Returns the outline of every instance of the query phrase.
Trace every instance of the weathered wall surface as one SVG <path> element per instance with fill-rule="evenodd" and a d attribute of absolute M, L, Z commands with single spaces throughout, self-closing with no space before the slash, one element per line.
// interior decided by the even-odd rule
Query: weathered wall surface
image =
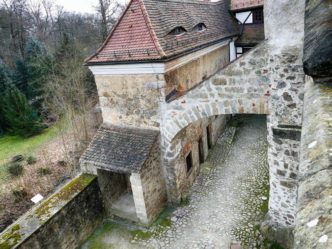
<path fill-rule="evenodd" d="M 192 88 L 203 81 L 207 78 L 214 74 L 223 67 L 229 63 L 229 47 L 227 43 L 225 46 L 215 50 L 176 69 L 170 71 L 165 74 L 166 86 L 166 95 L 170 93 L 174 89 L 181 92 L 186 91 Z"/>
<path fill-rule="evenodd" d="M 269 104 L 270 114 L 268 117 L 268 126 L 269 156 L 268 160 L 270 169 L 270 190 L 269 213 L 271 219 L 271 223 L 277 228 L 278 226 L 287 227 L 292 227 L 294 224 L 296 210 L 297 188 L 301 131 L 304 87 L 304 73 L 302 67 L 302 52 L 301 48 L 289 47 L 279 53 L 271 56 L 274 65 L 271 69 L 275 72 L 270 77 L 272 87 L 271 98 Z"/>
<path fill-rule="evenodd" d="M 127 182 L 126 175 L 103 170 L 97 170 L 98 180 L 98 181 L 103 198 L 104 206 L 108 217 L 112 217 L 112 204 L 123 194 L 127 191 L 128 184 Z"/>
<path fill-rule="evenodd" d="M 276 51 L 285 47 L 298 46 L 303 44 L 304 18 L 305 0 L 277 0 L 279 1 L 271 0 L 264 0 L 264 16 L 265 34 L 265 38 L 269 40 L 269 43 L 275 45 Z"/>
<path fill-rule="evenodd" d="M 163 107 L 163 119 L 161 130 L 164 137 L 162 145 L 166 163 L 171 162 L 178 149 L 171 141 L 179 131 L 190 124 L 213 115 L 250 113 L 251 114 L 268 114 L 268 128 L 270 179 L 269 224 L 274 233 L 285 228 L 287 233 L 291 236 L 291 230 L 294 226 L 296 209 L 299 158 L 304 88 L 304 76 L 302 58 L 303 39 L 304 33 L 303 27 L 304 1 L 273 1 L 267 0 L 265 4 L 265 20 L 266 36 L 269 40 L 264 42 L 207 80 L 184 96 L 168 104 Z M 276 236 L 282 239 L 285 235 L 284 231 Z M 275 13 L 283 13 L 284 18 L 280 19 L 280 15 Z"/>
<path fill-rule="evenodd" d="M 332 203 L 331 199 L 332 193 L 332 83 L 324 84 L 314 84 L 313 80 L 308 77 L 306 82 L 305 97 L 304 115 L 301 146 L 301 159 L 299 175 L 298 209 L 297 211 L 295 233 L 294 248 L 300 249 L 305 248 L 332 248 Z"/>
<path fill-rule="evenodd" d="M 304 68 L 307 74 L 313 77 L 306 76 L 306 83 L 304 101 L 303 125 L 301 143 L 301 156 L 299 172 L 299 185 L 295 232 L 294 248 L 298 249 L 307 248 L 332 248 L 332 203 L 331 199 L 332 195 L 332 80 L 332 5 L 331 1 L 319 0 L 321 1 L 306 0 L 304 61 Z"/>
<path fill-rule="evenodd" d="M 164 165 L 167 177 L 167 188 L 169 201 L 176 203 L 180 201 L 181 199 L 186 197 L 187 193 L 200 171 L 199 150 L 199 139 L 202 138 L 204 155 L 204 160 L 208 155 L 207 126 L 211 125 L 211 141 L 213 146 L 226 125 L 227 115 L 221 115 L 221 116 L 202 119 L 193 123 L 181 130 L 171 142 L 171 147 L 174 148 L 174 152 L 166 154 L 166 160 L 164 157 L 164 163 L 167 163 L 167 168 L 165 164 Z M 191 151 L 192 156 L 193 166 L 191 170 L 187 172 L 186 158 Z"/>
<path fill-rule="evenodd" d="M 252 114 L 268 114 L 268 101 L 271 92 L 270 75 L 274 70 L 269 63 L 268 48 L 266 45 L 262 44 L 238 59 L 224 69 L 205 81 L 197 87 L 180 98 L 168 104 L 164 104 L 162 108 L 163 118 L 161 129 L 167 141 L 171 141 L 179 131 L 190 124 L 203 118 L 207 118 L 216 115 L 249 113 Z"/>
<path fill-rule="evenodd" d="M 159 146 L 160 148 L 160 142 L 159 140 L 154 146 L 151 151 L 148 159 L 145 164 L 140 173 L 141 175 L 142 186 L 143 190 L 147 216 L 149 223 L 153 222 L 154 220 L 161 211 L 167 201 L 167 195 L 165 182 L 163 172 L 161 166 L 160 151 Z"/>
<path fill-rule="evenodd" d="M 91 175 L 80 175 L 49 198 L 24 215 L 0 235 L 0 248 L 44 249 L 46 248 L 53 249 L 68 249 L 77 248 L 93 231 L 97 225 L 101 222 L 104 212 L 101 195 L 96 177 Z"/>
<path fill-rule="evenodd" d="M 264 24 L 247 24 L 243 26 L 243 33 L 237 41 L 236 39 L 236 46 L 239 46 L 253 44 L 257 44 L 261 42 L 265 39 L 264 28 Z"/>
<path fill-rule="evenodd" d="M 215 145 L 217 141 L 220 136 L 224 131 L 228 120 L 230 119 L 230 115 L 222 115 L 220 116 L 215 116 L 214 118 L 210 118 L 212 121 L 212 144 Z M 203 138 L 205 137 L 206 140 L 206 128 L 205 131 L 203 129 Z M 206 142 L 206 148 L 207 146 L 207 140 Z M 207 154 L 206 155 L 207 157 Z"/>
<path fill-rule="evenodd" d="M 106 76 L 100 75 L 95 75 L 95 78 L 99 96 L 100 104 L 102 109 L 103 121 L 108 124 L 123 126 L 132 126 L 146 128 L 158 128 L 160 121 L 160 103 L 164 101 L 163 87 L 164 87 L 164 75 L 144 74 L 139 75 L 110 75 Z"/>
<path fill-rule="evenodd" d="M 332 5 L 331 1 L 323 0 L 314 1 L 312 0 L 307 0 L 306 3 L 305 26 L 304 61 L 304 69 L 306 74 L 310 75 L 315 78 L 331 77 L 332 57 L 331 59 L 332 49 Z"/>

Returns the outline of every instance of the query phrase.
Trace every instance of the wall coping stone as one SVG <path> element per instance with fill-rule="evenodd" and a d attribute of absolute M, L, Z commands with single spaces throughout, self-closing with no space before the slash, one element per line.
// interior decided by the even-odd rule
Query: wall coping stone
<path fill-rule="evenodd" d="M 34 207 L 29 211 L 19 218 L 16 222 L 11 225 L 4 231 L 0 235 L 0 248 L 3 249 L 16 248 L 29 238 L 31 236 L 49 221 L 94 181 L 97 177 L 93 175 L 85 174 L 81 174 L 72 180 L 48 198 L 39 204 Z"/>

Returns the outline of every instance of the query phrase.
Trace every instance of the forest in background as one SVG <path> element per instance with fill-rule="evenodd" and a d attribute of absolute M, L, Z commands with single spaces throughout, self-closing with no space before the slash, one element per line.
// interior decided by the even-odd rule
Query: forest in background
<path fill-rule="evenodd" d="M 29 137 L 37 134 L 47 127 L 57 122 L 61 116 L 69 114 L 84 113 L 98 102 L 93 76 L 87 68 L 83 66 L 84 59 L 95 51 L 105 39 L 116 18 L 124 8 L 114 0 L 99 0 L 96 10 L 96 14 L 82 14 L 67 12 L 60 6 L 56 6 L 49 0 L 36 1 L 22 0 L 0 0 L 0 91 L 2 96 L 0 100 L 0 134 L 8 134 Z"/>
<path fill-rule="evenodd" d="M 61 6 L 57 6 L 50 0 L 0 0 L 0 156 L 0 232 L 33 206 L 30 199 L 38 193 L 46 197 L 53 193 L 56 189 L 78 173 L 78 161 L 101 121 L 100 114 L 97 110 L 98 98 L 93 75 L 84 64 L 84 59 L 93 54 L 106 38 L 108 34 L 124 7 L 115 0 L 98 0 L 95 14 L 79 14 L 65 11 Z"/>

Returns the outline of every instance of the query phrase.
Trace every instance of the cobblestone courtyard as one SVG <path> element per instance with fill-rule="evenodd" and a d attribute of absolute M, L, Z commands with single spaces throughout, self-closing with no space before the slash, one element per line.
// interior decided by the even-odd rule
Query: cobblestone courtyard
<path fill-rule="evenodd" d="M 267 211 L 268 195 L 268 175 L 267 156 L 266 123 L 265 116 L 238 116 L 226 130 L 225 134 L 220 137 L 216 145 L 210 152 L 208 159 L 202 166 L 201 172 L 186 200 L 184 200 L 181 206 L 175 209 L 168 209 L 162 214 L 160 219 L 148 230 L 124 224 L 118 221 L 112 222 L 107 222 L 100 227 L 83 246 L 82 249 L 97 248 L 114 248 L 118 249 L 145 248 L 153 248 L 184 249 L 188 248 L 207 249 L 227 249 L 233 241 L 241 242 L 243 248 L 265 248 L 260 232 L 260 223 L 263 219 Z"/>

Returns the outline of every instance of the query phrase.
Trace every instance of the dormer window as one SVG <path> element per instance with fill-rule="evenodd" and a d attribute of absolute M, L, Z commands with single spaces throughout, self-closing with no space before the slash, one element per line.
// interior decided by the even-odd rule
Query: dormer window
<path fill-rule="evenodd" d="M 186 29 L 181 26 L 179 26 L 173 29 L 173 30 L 168 33 L 171 35 L 176 35 L 176 36 L 184 34 L 186 31 L 187 33 Z"/>
<path fill-rule="evenodd" d="M 204 23 L 201 23 L 197 24 L 194 28 L 194 30 L 201 32 L 206 30 L 207 28 L 205 24 Z"/>

